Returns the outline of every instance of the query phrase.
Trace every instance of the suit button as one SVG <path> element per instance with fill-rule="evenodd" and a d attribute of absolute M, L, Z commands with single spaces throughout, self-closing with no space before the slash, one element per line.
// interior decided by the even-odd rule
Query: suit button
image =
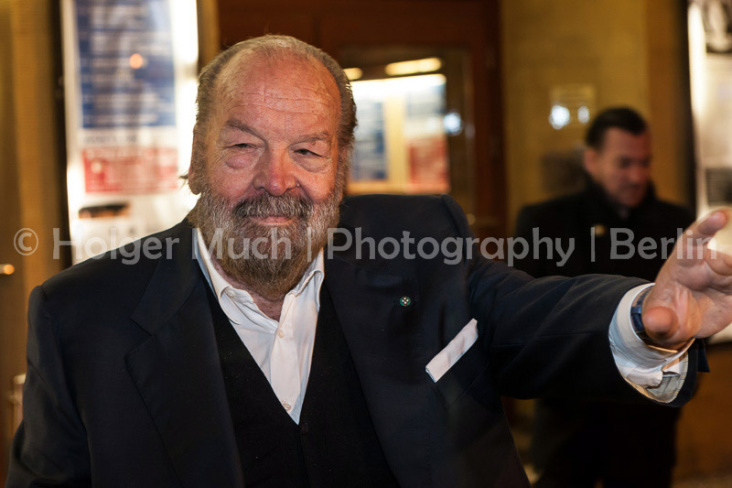
<path fill-rule="evenodd" d="M 304 435 L 308 434 L 309 430 L 309 426 L 306 421 L 305 423 L 301 424 L 300 431 L 301 429 L 301 434 Z"/>

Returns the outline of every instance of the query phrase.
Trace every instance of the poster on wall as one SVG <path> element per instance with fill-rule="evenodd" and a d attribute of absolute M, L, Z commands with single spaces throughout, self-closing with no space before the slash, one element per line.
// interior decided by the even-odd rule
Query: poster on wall
<path fill-rule="evenodd" d="M 407 187 L 410 192 L 439 194 L 449 192 L 449 162 L 447 137 L 443 122 L 446 111 L 446 78 L 440 75 L 420 77 L 424 82 L 405 92 L 405 116 L 404 131 L 409 169 L 408 183 Z"/>
<path fill-rule="evenodd" d="M 702 215 L 718 207 L 732 207 L 732 110 L 732 0 L 689 0 L 688 16 L 691 98 L 695 148 L 698 213 Z M 732 253 L 732 231 L 724 229 L 715 239 L 715 245 L 722 250 Z M 732 340 L 732 328 L 728 328 L 713 338 L 713 340 Z"/>
<path fill-rule="evenodd" d="M 188 168 L 194 121 L 197 61 L 196 13 L 196 0 L 64 0 L 62 12 L 66 113 L 68 198 L 73 261 L 77 262 L 153 232 L 172 226 L 183 218 L 195 201 L 180 177 Z"/>
<path fill-rule="evenodd" d="M 384 181 L 388 179 L 388 169 L 386 157 L 386 148 L 383 101 L 369 92 L 358 92 L 354 89 L 354 97 L 358 96 L 358 123 L 356 131 L 355 149 L 351 166 L 350 180 L 355 181 Z"/>
<path fill-rule="evenodd" d="M 441 74 L 433 74 L 359 81 L 352 82 L 354 98 L 358 108 L 359 122 L 355 135 L 356 140 L 348 189 L 350 193 L 446 193 L 450 192 L 448 141 L 444 122 L 446 114 L 446 77 Z"/>

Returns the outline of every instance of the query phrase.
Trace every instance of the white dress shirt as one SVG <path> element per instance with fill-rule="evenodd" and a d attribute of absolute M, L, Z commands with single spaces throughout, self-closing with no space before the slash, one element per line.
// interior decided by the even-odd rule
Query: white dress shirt
<path fill-rule="evenodd" d="M 637 335 L 631 323 L 630 310 L 635 299 L 643 290 L 654 284 L 646 284 L 633 288 L 623 296 L 614 314 L 609 332 L 610 343 L 616 365 L 627 382 L 645 396 L 660 402 L 669 403 L 675 399 L 686 377 L 688 366 L 688 358 L 687 351 L 694 342 L 693 338 L 678 351 L 649 346 Z"/>
<path fill-rule="evenodd" d="M 200 230 L 197 230 L 197 245 L 194 250 L 200 266 L 229 321 L 267 379 L 281 404 L 293 420 L 298 424 L 300 417 L 311 365 L 317 320 L 320 304 L 319 297 L 324 275 L 324 258 L 322 250 L 306 270 L 299 283 L 285 296 L 279 321 L 270 318 L 259 309 L 248 292 L 234 287 L 221 275 L 213 264 Z"/>

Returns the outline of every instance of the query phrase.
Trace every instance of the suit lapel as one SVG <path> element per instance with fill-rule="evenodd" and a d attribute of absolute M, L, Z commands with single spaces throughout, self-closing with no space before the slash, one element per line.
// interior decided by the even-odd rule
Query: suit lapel
<path fill-rule="evenodd" d="M 207 299 L 206 282 L 193 255 L 193 229 L 182 223 L 175 230 L 173 236 L 179 239 L 170 259 L 162 258 L 144 296 L 132 317 L 151 337 L 127 355 L 127 368 L 155 423 L 173 465 L 184 487 L 214 486 L 243 486 L 240 464 L 220 366 L 211 313 Z"/>
<path fill-rule="evenodd" d="M 326 259 L 325 279 L 354 362 L 377 434 L 389 464 L 400 483 L 412 486 L 429 486 L 429 424 L 431 402 L 427 397 L 432 391 L 424 368 L 429 360 L 428 353 L 419 323 L 419 299 L 416 283 L 409 279 L 370 269 L 347 256 L 337 255 L 331 259 Z"/>

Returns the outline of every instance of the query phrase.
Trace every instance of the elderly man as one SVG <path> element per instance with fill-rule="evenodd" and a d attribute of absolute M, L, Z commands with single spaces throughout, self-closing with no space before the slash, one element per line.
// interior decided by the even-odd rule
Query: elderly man
<path fill-rule="evenodd" d="M 732 264 L 711 255 L 670 259 L 649 295 L 641 292 L 640 280 L 606 277 L 538 280 L 480 257 L 462 212 L 451 198 L 370 196 L 340 201 L 356 117 L 347 80 L 334 61 L 319 50 L 288 37 L 270 36 L 240 43 L 221 54 L 201 75 L 194 153 L 188 183 L 201 199 L 185 223 L 135 244 L 139 250 L 170 249 L 127 266 L 116 252 L 67 270 L 39 287 L 32 295 L 23 423 L 14 440 L 8 487 L 37 486 L 233 487 L 336 486 L 415 487 L 528 486 L 498 399 L 501 394 L 527 396 L 553 392 L 681 404 L 689 398 L 700 359 L 694 339 L 718 331 L 732 320 L 729 277 Z M 463 251 L 461 261 L 407 250 L 389 259 L 358 246 L 386 242 L 451 242 Z M 686 250 L 704 249 L 699 242 L 726 224 L 727 216 L 718 212 L 691 229 Z M 331 243 L 326 229 L 338 225 Z"/>

